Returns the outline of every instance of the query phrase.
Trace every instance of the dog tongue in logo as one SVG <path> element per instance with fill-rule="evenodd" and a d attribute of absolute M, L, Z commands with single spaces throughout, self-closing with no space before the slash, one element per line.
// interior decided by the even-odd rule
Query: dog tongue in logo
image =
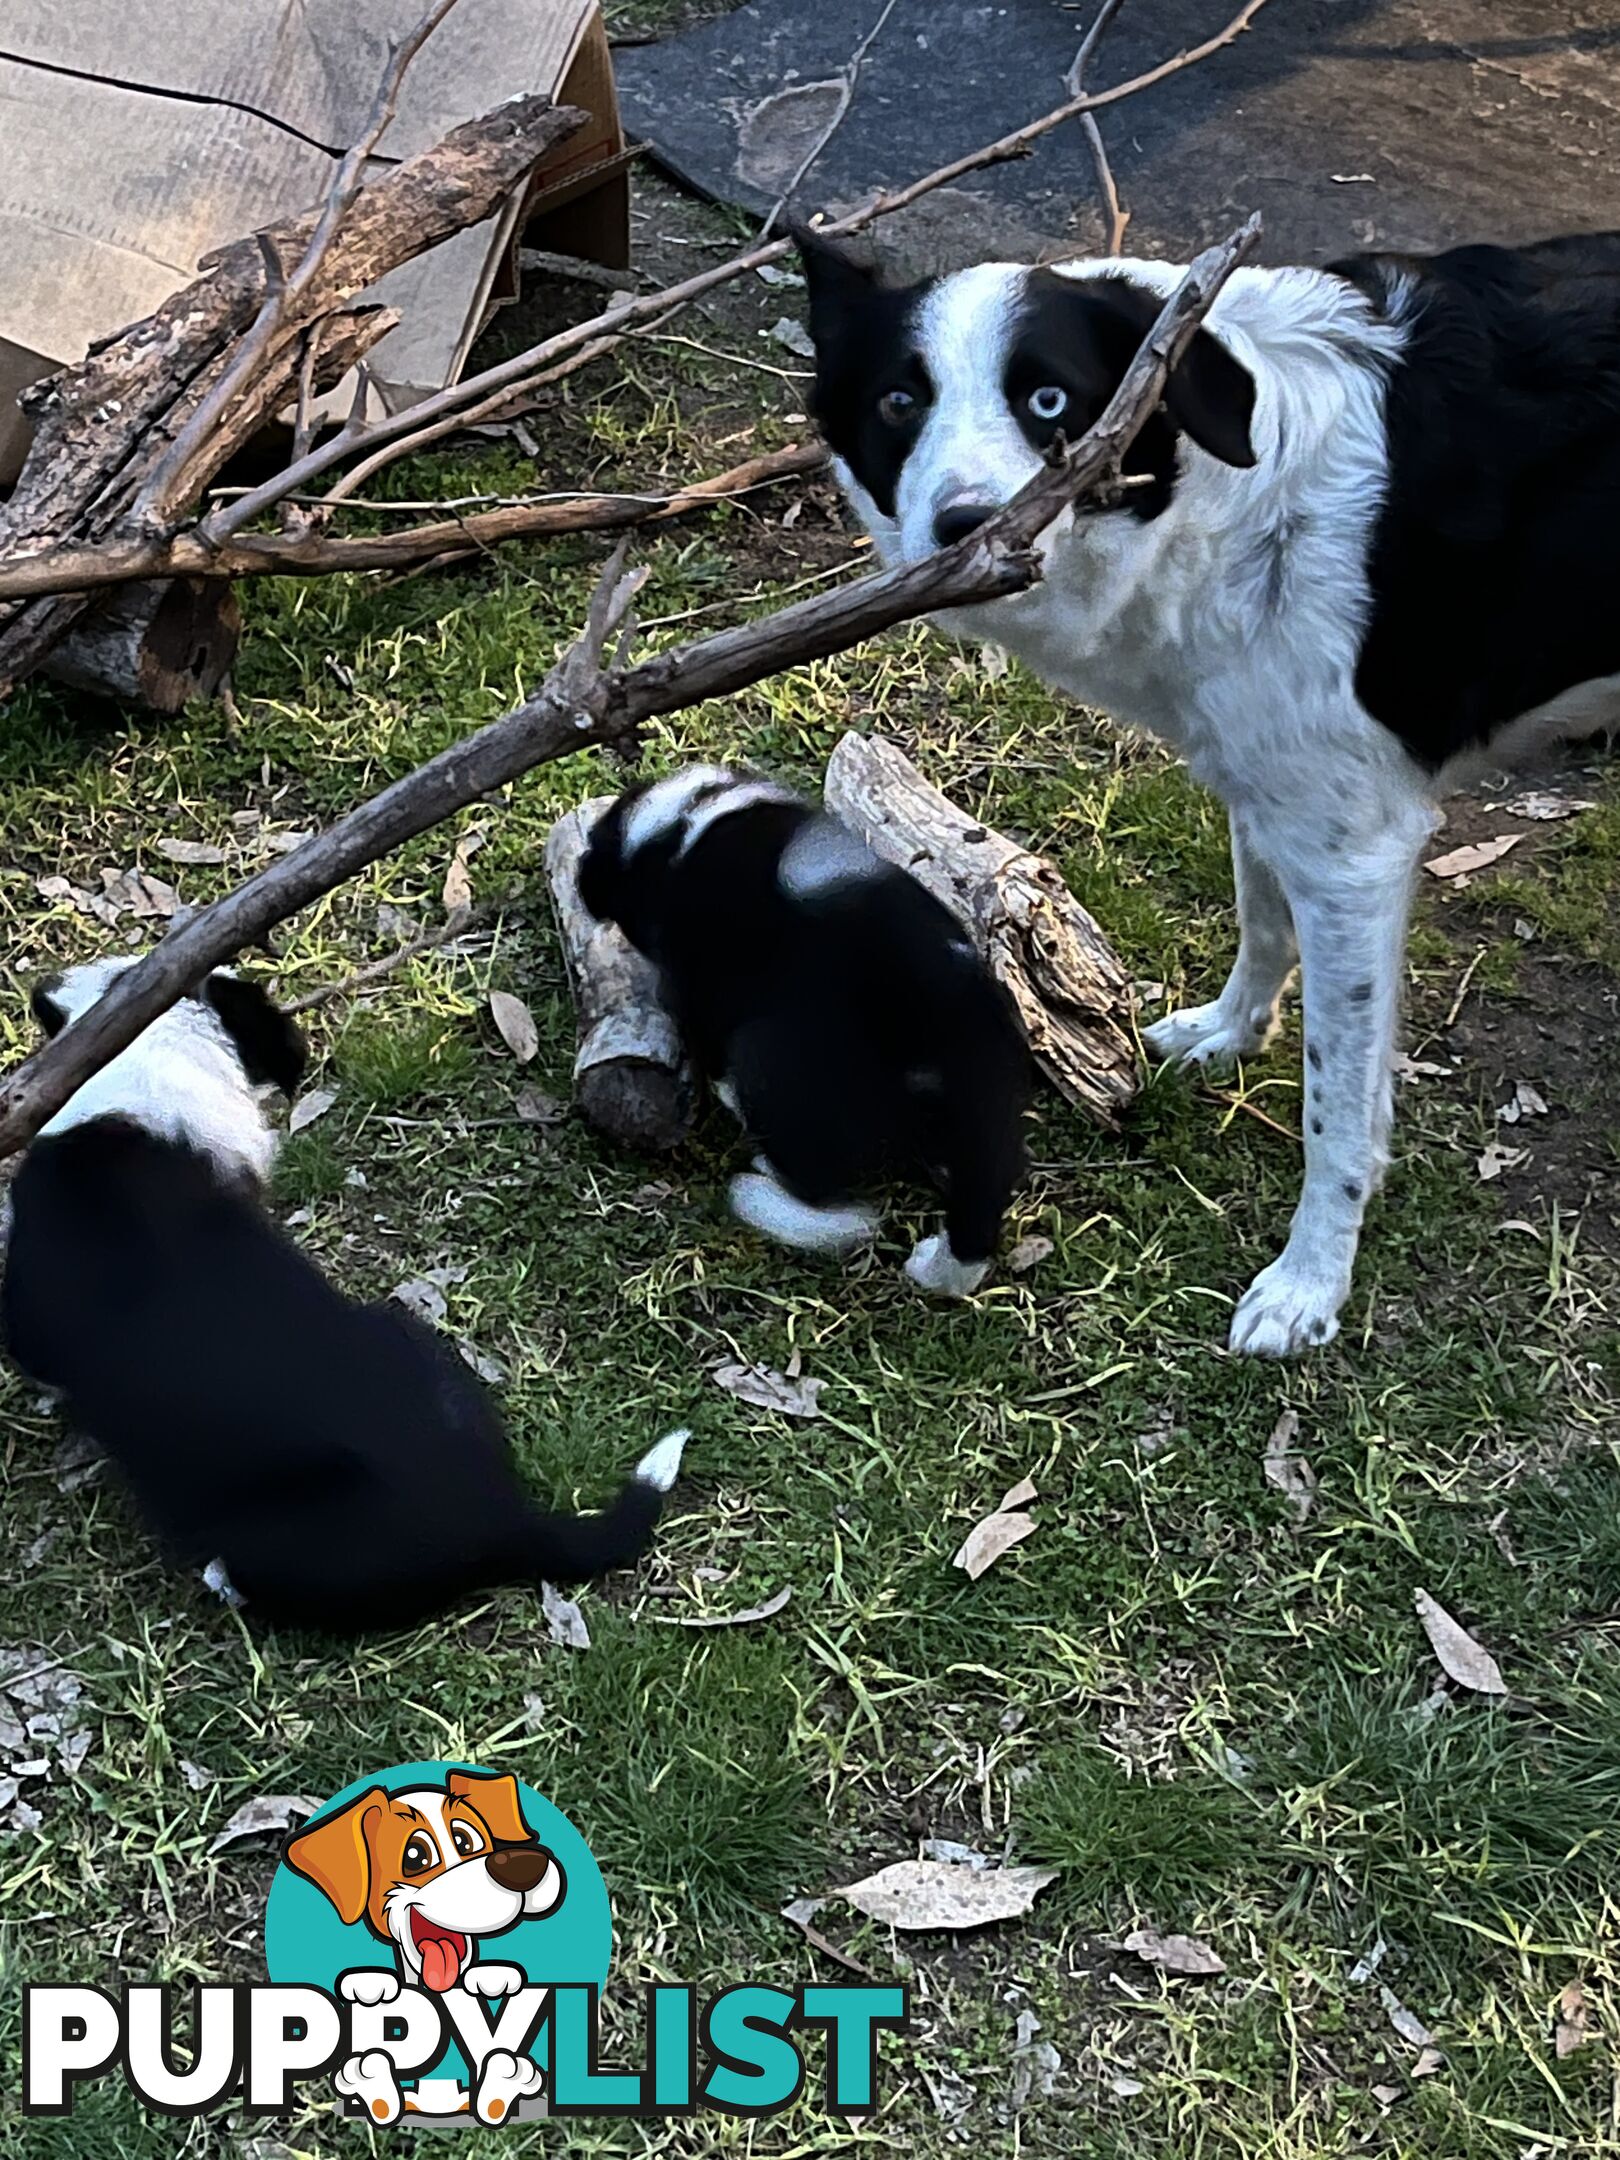
<path fill-rule="evenodd" d="M 454 1986 L 470 1946 L 465 1935 L 437 1927 L 417 1910 L 411 1913 L 411 1930 L 422 1959 L 422 1982 L 432 1992 L 444 1992 Z"/>

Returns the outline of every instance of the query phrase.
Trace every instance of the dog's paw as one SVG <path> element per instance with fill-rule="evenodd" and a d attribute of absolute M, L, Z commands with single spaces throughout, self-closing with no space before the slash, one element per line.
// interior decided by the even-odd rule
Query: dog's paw
<path fill-rule="evenodd" d="M 1143 1039 L 1154 1056 L 1164 1062 L 1179 1065 L 1210 1065 L 1231 1063 L 1258 1053 L 1265 1045 L 1271 1030 L 1270 1012 L 1259 1017 L 1230 1007 L 1222 999 L 1211 1003 L 1174 1012 L 1143 1029 Z"/>
<path fill-rule="evenodd" d="M 344 2060 L 334 2075 L 334 2086 L 341 2095 L 356 2101 L 367 2118 L 378 2124 L 389 2125 L 397 2121 L 403 2112 L 403 2101 L 393 2063 L 389 2055 L 380 2048 Z"/>
<path fill-rule="evenodd" d="M 370 2006 L 385 2004 L 396 2000 L 401 1992 L 401 1982 L 396 1972 L 384 1969 L 355 1969 L 343 1973 L 338 1980 L 338 1993 L 347 2001 Z"/>
<path fill-rule="evenodd" d="M 514 1964 L 489 1962 L 473 1965 L 462 1975 L 462 1985 L 475 1994 L 492 2000 L 519 1992 L 526 1984 L 525 1974 Z"/>
<path fill-rule="evenodd" d="M 473 2097 L 473 2113 L 482 2124 L 495 2125 L 507 2120 L 515 2103 L 532 2096 L 542 2089 L 545 2078 L 540 2066 L 528 2057 L 519 2057 L 504 2049 L 493 2049 L 484 2059 Z"/>
<path fill-rule="evenodd" d="M 762 1169 L 734 1176 L 729 1189 L 731 1208 L 740 1221 L 776 1242 L 803 1251 L 841 1255 L 872 1239 L 878 1226 L 872 1212 L 854 1205 L 819 1207 L 797 1199 L 779 1183 L 766 1163 Z"/>
<path fill-rule="evenodd" d="M 979 1288 L 989 1271 L 990 1261 L 960 1262 L 953 1254 L 947 1237 L 942 1234 L 920 1240 L 905 1265 L 904 1272 L 909 1280 L 930 1294 L 953 1298 L 965 1298 Z"/>
<path fill-rule="evenodd" d="M 1338 1312 L 1350 1288 L 1347 1275 L 1327 1272 L 1290 1258 L 1286 1251 L 1256 1277 L 1236 1308 L 1229 1335 L 1229 1348 L 1239 1355 L 1289 1358 L 1328 1344 L 1338 1332 Z"/>

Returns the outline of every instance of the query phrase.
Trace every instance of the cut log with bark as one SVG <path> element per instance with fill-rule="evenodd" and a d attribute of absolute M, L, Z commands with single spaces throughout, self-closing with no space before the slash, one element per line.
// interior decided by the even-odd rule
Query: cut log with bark
<path fill-rule="evenodd" d="M 228 584 L 199 579 L 139 582 L 122 588 L 81 616 L 46 659 L 43 672 L 64 684 L 168 717 L 180 713 L 191 699 L 213 697 L 230 672 L 240 638 L 243 617 L 235 593 Z"/>
<path fill-rule="evenodd" d="M 925 779 L 897 747 L 881 738 L 850 732 L 836 745 L 825 777 L 825 807 L 862 836 L 877 854 L 907 870 L 963 923 L 1015 1005 L 1038 1063 L 1065 1097 L 1112 1130 L 1140 1088 L 1129 978 L 1097 923 L 1067 889 L 1054 864 L 959 809 Z"/>
<path fill-rule="evenodd" d="M 609 1139 L 639 1149 L 665 1151 L 680 1145 L 692 1127 L 700 1101 L 701 1085 L 675 1024 L 660 1001 L 657 973 L 612 924 L 598 922 L 585 908 L 579 893 L 579 871 L 593 826 L 615 798 L 596 797 L 556 822 L 545 849 L 545 865 L 577 1012 L 579 1036 L 574 1069 L 575 1097 L 587 1122 Z"/>
<path fill-rule="evenodd" d="M 540 97 L 524 97 L 451 131 L 445 140 L 361 188 L 322 251 L 315 274 L 294 290 L 296 275 L 322 223 L 320 206 L 228 247 L 206 260 L 202 275 L 142 321 L 95 347 L 85 360 L 25 392 L 22 402 L 36 421 L 35 440 L 11 498 L 0 510 L 0 555 L 31 560 L 119 533 L 155 481 L 160 483 L 142 513 L 159 527 L 197 499 L 234 452 L 299 395 L 307 341 L 316 340 L 312 383 L 320 390 L 338 381 L 397 320 L 389 312 L 349 304 L 390 270 L 490 215 L 525 179 L 539 158 L 583 124 L 584 115 Z M 84 596 L 29 599 L 0 609 L 0 697 L 33 668 L 86 609 Z M 244 339 L 278 288 L 289 298 L 258 363 L 177 467 L 168 454 L 230 376 Z"/>

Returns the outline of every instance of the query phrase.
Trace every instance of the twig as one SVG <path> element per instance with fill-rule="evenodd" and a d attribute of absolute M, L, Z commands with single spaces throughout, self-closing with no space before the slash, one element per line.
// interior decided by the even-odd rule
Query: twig
<path fill-rule="evenodd" d="M 853 51 L 840 74 L 840 94 L 834 110 L 819 136 L 807 151 L 765 219 L 758 235 L 761 240 L 768 239 L 785 209 L 840 127 L 850 108 L 862 66 L 870 50 L 892 15 L 897 0 L 885 0 L 885 4 L 870 29 Z"/>
<path fill-rule="evenodd" d="M 1104 215 L 1104 253 L 1111 256 L 1120 254 L 1130 213 L 1122 207 L 1099 124 L 1092 110 L 1080 114 L 1080 127 L 1092 158 Z M 1066 80 L 1071 99 L 1084 96 L 1086 70 L 1106 28 L 1118 12 L 1124 0 L 1105 0 L 1080 46 Z"/>
<path fill-rule="evenodd" d="M 382 855 L 536 766 L 591 744 L 625 744 L 648 719 L 746 688 L 768 676 L 827 656 L 905 620 L 1026 590 L 1042 575 L 1034 540 L 1062 509 L 1088 489 L 1109 484 L 1136 433 L 1162 399 L 1165 381 L 1233 269 L 1251 252 L 1260 231 L 1258 218 L 1199 257 L 1164 307 L 1097 425 L 973 534 L 935 555 L 811 597 L 777 613 L 666 651 L 627 671 L 603 671 L 602 657 L 628 613 L 642 576 L 622 571 L 622 545 L 599 579 L 581 636 L 525 704 L 443 751 L 173 930 L 95 1005 L 26 1061 L 0 1088 L 0 1158 L 18 1150 L 100 1066 L 212 969 Z"/>
<path fill-rule="evenodd" d="M 216 540 L 233 536 L 283 497 L 364 448 L 367 474 L 421 446 L 433 424 L 499 392 L 528 391 L 551 379 L 545 371 L 589 345 L 595 358 L 610 350 L 619 335 L 790 253 L 792 242 L 773 238 L 656 293 L 632 296 L 588 320 L 438 392 L 401 413 L 372 424 L 359 444 L 323 444 L 209 522 Z M 1221 31 L 1124 83 L 1068 100 L 1040 117 L 898 189 L 877 194 L 870 202 L 817 228 L 830 239 L 848 236 L 973 172 L 1023 156 L 1035 142 L 1081 115 L 1122 101 L 1209 57 L 1246 31 L 1266 0 L 1247 0 Z"/>
<path fill-rule="evenodd" d="M 138 493 L 130 514 L 137 529 L 163 517 L 170 488 L 186 473 L 197 450 L 208 439 L 243 388 L 255 376 L 269 350 L 311 288 L 342 223 L 362 185 L 364 166 L 395 113 L 405 75 L 422 46 L 459 0 L 433 0 L 425 15 L 400 43 L 390 48 L 389 61 L 361 134 L 339 162 L 328 191 L 325 206 L 301 258 L 289 276 L 267 240 L 265 296 L 256 319 L 241 340 L 231 360 L 178 433 Z"/>
<path fill-rule="evenodd" d="M 389 954 L 359 967 L 346 977 L 316 987 L 288 1002 L 284 1009 L 293 1015 L 311 1010 L 339 998 L 349 998 L 400 969 L 410 961 L 473 932 L 488 920 L 493 911 L 489 908 L 465 907 L 455 910 L 444 923 L 422 932 Z"/>

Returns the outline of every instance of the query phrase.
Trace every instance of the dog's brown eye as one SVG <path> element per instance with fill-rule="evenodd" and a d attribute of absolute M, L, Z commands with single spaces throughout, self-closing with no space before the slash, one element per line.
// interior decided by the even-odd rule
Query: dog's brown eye
<path fill-rule="evenodd" d="M 451 1824 L 451 1836 L 456 1853 L 462 1857 L 467 1857 L 481 1849 L 481 1842 L 469 1826 L 457 1820 Z"/>
<path fill-rule="evenodd" d="M 899 387 L 888 390 L 880 397 L 877 408 L 879 416 L 887 425 L 898 426 L 907 424 L 914 416 L 919 406 L 919 400 L 913 392 Z"/>
<path fill-rule="evenodd" d="M 402 1871 L 408 1875 L 420 1874 L 435 1865 L 439 1857 L 437 1849 L 431 1838 L 423 1832 L 413 1833 L 405 1846 L 402 1858 Z"/>

